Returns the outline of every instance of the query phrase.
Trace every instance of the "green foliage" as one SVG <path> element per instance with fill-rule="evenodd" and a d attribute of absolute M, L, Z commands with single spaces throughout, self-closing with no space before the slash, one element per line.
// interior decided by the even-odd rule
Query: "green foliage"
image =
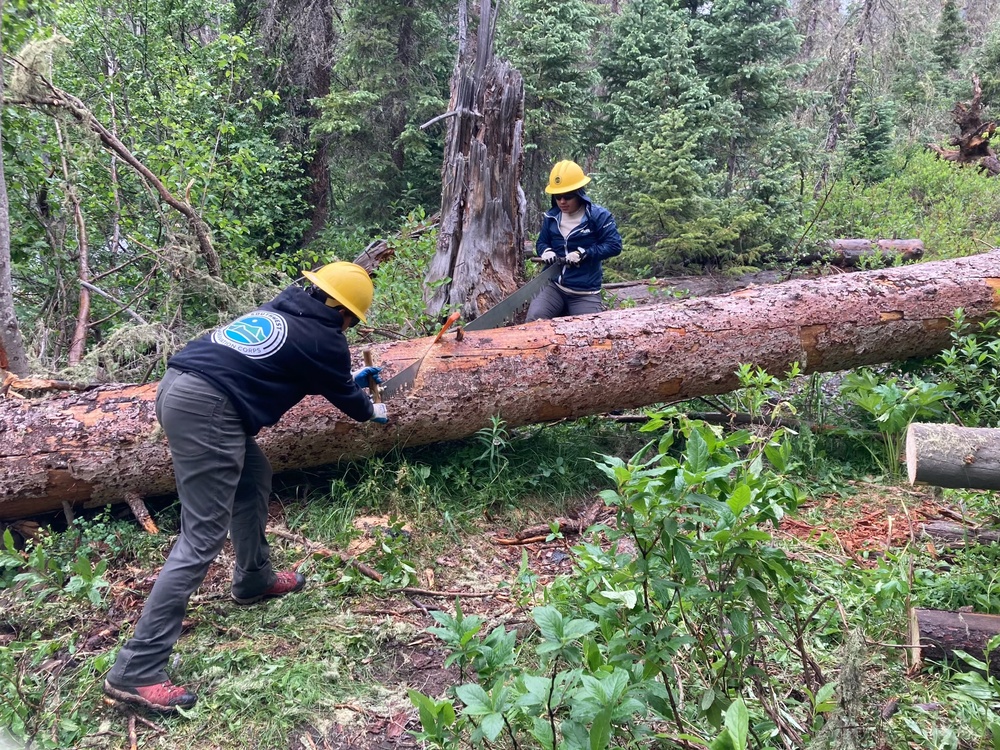
<path fill-rule="evenodd" d="M 608 92 L 601 103 L 606 122 L 598 189 L 619 221 L 627 248 L 614 267 L 657 273 L 676 270 L 688 264 L 709 268 L 762 264 L 800 232 L 803 199 L 795 194 L 806 152 L 805 132 L 792 127 L 773 127 L 796 105 L 787 85 L 799 69 L 787 62 L 797 42 L 780 3 L 714 3 L 709 11 L 692 13 L 660 0 L 645 0 L 627 5 L 613 23 L 600 68 Z"/>
<path fill-rule="evenodd" d="M 865 184 L 877 183 L 890 177 L 892 173 L 892 147 L 894 131 L 895 107 L 891 101 L 877 100 L 866 100 L 858 106 L 855 118 L 856 126 L 849 139 L 845 155 L 845 173 L 856 175 Z"/>
<path fill-rule="evenodd" d="M 968 40 L 968 33 L 958 5 L 954 0 L 944 0 L 941 17 L 938 24 L 937 31 L 933 46 L 933 50 L 944 71 L 953 71 L 959 67 L 961 50 Z"/>
<path fill-rule="evenodd" d="M 335 209 L 341 221 L 383 224 L 422 205 L 433 205 L 440 200 L 440 161 L 443 150 L 442 129 L 422 130 L 419 126 L 441 113 L 446 108 L 448 83 L 454 61 L 452 45 L 445 21 L 452 8 L 439 0 L 423 0 L 417 3 L 369 2 L 348 3 L 343 15 L 339 46 L 332 62 L 330 93 L 316 101 L 321 113 L 315 131 L 333 135 L 330 158 L 331 179 L 335 190 Z"/>
<path fill-rule="evenodd" d="M 917 419 L 940 419 L 946 412 L 944 402 L 955 393 L 949 383 L 932 383 L 916 378 L 906 381 L 896 377 L 883 378 L 869 370 L 862 369 L 846 374 L 840 389 L 842 396 L 869 416 L 873 421 L 883 441 L 881 454 L 869 448 L 883 472 L 896 479 L 900 474 L 902 449 L 909 423 Z"/>
<path fill-rule="evenodd" d="M 560 3 L 558 13 L 552 13 L 550 4 L 544 0 L 515 0 L 503 7 L 504 12 L 498 28 L 497 56 L 509 60 L 523 76 L 525 94 L 524 117 L 525 164 L 522 182 L 530 205 L 535 210 L 529 214 L 530 226 L 536 226 L 538 218 L 534 215 L 549 209 L 548 198 L 543 191 L 552 163 L 565 158 L 580 160 L 594 144 L 593 127 L 595 116 L 594 91 L 599 81 L 593 60 L 598 25 L 602 20 L 603 6 L 584 0 L 570 0 Z"/>
<path fill-rule="evenodd" d="M 935 258 L 959 257 L 979 252 L 984 245 L 993 246 L 1000 244 L 1000 214 L 994 200 L 993 185 L 974 169 L 965 169 L 952 163 L 937 159 L 932 153 L 922 149 L 895 153 L 892 162 L 892 176 L 882 181 L 866 185 L 841 180 L 837 181 L 811 234 L 815 238 L 844 237 L 889 237 L 920 238 Z"/>
<path fill-rule="evenodd" d="M 6 571 L 0 578 L 0 588 L 22 587 L 30 593 L 33 602 L 37 605 L 57 596 L 65 596 L 71 600 L 87 601 L 96 606 L 103 604 L 103 591 L 109 585 L 103 576 L 109 564 L 107 559 L 93 561 L 94 550 L 85 544 L 85 536 L 81 534 L 52 535 L 43 533 L 37 538 L 27 540 L 24 553 L 15 549 L 12 536 L 9 530 L 5 530 L 3 537 L 3 548 L 0 552 L 0 571 Z"/>
<path fill-rule="evenodd" d="M 951 330 L 952 346 L 940 353 L 932 362 L 928 373 L 929 377 L 948 381 L 954 390 L 948 401 L 949 408 L 968 426 L 995 427 L 1000 425 L 1000 316 L 993 316 L 976 324 L 970 324 L 965 320 L 964 311 L 960 309 L 953 314 Z"/>
<path fill-rule="evenodd" d="M 398 233 L 386 241 L 393 252 L 392 259 L 378 268 L 374 277 L 375 295 L 369 314 L 372 323 L 380 327 L 394 329 L 410 335 L 423 335 L 436 325 L 425 312 L 423 297 L 425 274 L 436 249 L 437 231 L 427 227 L 431 222 L 422 209 L 418 208 L 406 216 L 399 228 Z"/>
<path fill-rule="evenodd" d="M 535 742 L 544 748 L 644 747 L 653 738 L 653 725 L 683 727 L 685 737 L 715 748 L 747 748 L 749 731 L 766 734 L 775 727 L 740 697 L 752 685 L 759 696 L 767 679 L 764 633 L 776 633 L 785 644 L 801 637 L 804 592 L 788 558 L 772 546 L 764 525 L 776 522 L 799 503 L 798 495 L 778 473 L 786 468 L 791 448 L 779 438 L 757 441 L 745 432 L 724 436 L 706 425 L 656 414 L 644 430 L 665 432 L 628 460 L 605 455 L 596 463 L 614 487 L 601 496 L 618 513 L 615 525 L 596 528 L 606 543 L 585 542 L 575 548 L 575 575 L 555 581 L 545 592 L 548 602 L 531 610 L 537 633 L 515 653 L 509 635 L 500 628 L 481 638 L 481 620 L 462 616 L 434 615 L 440 626 L 431 630 L 448 645 L 453 660 L 475 673 L 476 680 L 457 686 L 454 695 L 463 705 L 458 719 L 443 733 L 436 713 L 422 710 L 423 734 L 436 747 L 451 747 L 465 735 L 474 743 L 507 735 L 512 743 Z M 702 695 L 698 705 L 679 712 L 674 693 L 678 681 L 686 681 L 685 693 Z M 418 708 L 428 699 L 411 696 Z M 680 664 L 700 666 L 692 673 Z M 697 725 L 703 736 L 691 735 Z"/>

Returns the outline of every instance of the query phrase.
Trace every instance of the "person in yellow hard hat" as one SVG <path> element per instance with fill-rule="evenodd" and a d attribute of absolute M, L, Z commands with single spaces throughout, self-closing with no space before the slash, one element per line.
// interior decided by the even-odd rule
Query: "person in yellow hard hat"
<path fill-rule="evenodd" d="M 546 264 L 561 263 L 563 268 L 542 290 L 529 305 L 526 321 L 601 312 L 604 308 L 601 298 L 601 288 L 603 277 L 602 261 L 621 253 L 622 243 L 614 218 L 605 207 L 592 203 L 585 190 L 591 179 L 576 162 L 565 160 L 557 163 L 551 170 L 546 192 L 552 196 L 552 208 L 543 215 L 535 252 Z"/>
<path fill-rule="evenodd" d="M 104 683 L 104 692 L 117 699 L 162 712 L 194 706 L 197 696 L 169 679 L 164 669 L 180 633 L 187 604 L 229 535 L 235 556 L 231 595 L 237 605 L 247 605 L 301 590 L 306 581 L 299 572 L 273 570 L 265 530 L 272 475 L 270 464 L 254 438 L 262 427 L 273 425 L 307 394 L 321 395 L 355 421 L 388 422 L 385 404 L 375 404 L 364 389 L 370 375 L 380 382 L 378 367 L 351 371 L 351 357 L 345 332 L 364 319 L 373 299 L 374 287 L 366 270 L 352 263 L 336 262 L 304 274 L 311 288 L 291 285 L 270 302 L 220 328 L 192 341 L 167 361 L 168 368 L 156 392 L 155 413 L 169 441 L 181 511 L 181 531 L 154 584 L 131 638 L 123 645 Z"/>

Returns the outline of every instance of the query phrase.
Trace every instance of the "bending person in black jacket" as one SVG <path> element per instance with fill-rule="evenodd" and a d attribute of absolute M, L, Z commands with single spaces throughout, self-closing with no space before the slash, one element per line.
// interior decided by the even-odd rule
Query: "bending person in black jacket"
<path fill-rule="evenodd" d="M 536 245 L 536 254 L 548 264 L 559 261 L 564 263 L 562 270 L 530 303 L 525 322 L 557 317 L 601 312 L 604 308 L 601 298 L 602 260 L 621 254 L 622 242 L 613 217 L 607 209 L 591 202 L 584 189 L 591 180 L 574 161 L 560 161 L 553 168 L 545 191 L 552 196 L 552 207 L 543 217 Z"/>
<path fill-rule="evenodd" d="M 375 404 L 363 387 L 370 375 L 378 379 L 379 368 L 365 368 L 353 373 L 345 330 L 364 320 L 375 291 L 367 271 L 352 263 L 336 262 L 305 275 L 313 287 L 290 286 L 269 303 L 190 343 L 168 361 L 166 374 L 158 386 L 154 411 L 169 441 L 181 509 L 181 531 L 154 584 L 132 636 L 122 648 L 104 684 L 104 691 L 114 698 L 164 712 L 194 706 L 197 695 L 169 680 L 164 669 L 180 633 L 189 597 L 198 588 L 229 534 L 235 554 L 231 598 L 241 606 L 301 590 L 306 580 L 298 572 L 272 570 L 265 529 L 272 474 L 270 464 L 254 439 L 262 427 L 273 425 L 307 394 L 320 394 L 355 421 L 388 422 L 385 404 Z"/>

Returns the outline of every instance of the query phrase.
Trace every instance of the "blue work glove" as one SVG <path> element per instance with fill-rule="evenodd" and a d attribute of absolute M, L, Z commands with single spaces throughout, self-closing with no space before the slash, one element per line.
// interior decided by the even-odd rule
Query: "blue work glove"
<path fill-rule="evenodd" d="M 380 424 L 387 424 L 389 420 L 386 405 L 383 403 L 373 403 L 374 414 L 370 421 Z"/>
<path fill-rule="evenodd" d="M 375 383 L 380 384 L 383 382 L 380 375 L 382 368 L 374 366 L 368 366 L 352 372 L 352 377 L 357 386 L 361 388 L 365 388 L 369 386 L 368 380 L 369 376 L 374 376 Z"/>
<path fill-rule="evenodd" d="M 549 264 L 553 263 L 557 257 L 556 253 L 550 248 L 547 248 L 541 253 L 540 258 L 544 263 Z"/>
<path fill-rule="evenodd" d="M 585 251 L 579 251 L 575 250 L 566 254 L 565 259 L 566 263 L 571 266 L 577 266 L 585 259 L 586 255 Z"/>

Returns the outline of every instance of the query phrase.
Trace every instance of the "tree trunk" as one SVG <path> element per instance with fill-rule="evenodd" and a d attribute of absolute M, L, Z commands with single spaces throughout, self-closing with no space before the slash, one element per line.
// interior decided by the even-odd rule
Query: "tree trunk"
<path fill-rule="evenodd" d="M 523 145 L 523 79 L 510 64 L 493 59 L 495 20 L 490 0 L 482 0 L 475 45 L 470 45 L 465 34 L 464 0 L 460 4 L 460 39 L 459 56 L 453 78 L 443 174 L 441 218 L 437 250 L 427 274 L 425 300 L 429 315 L 441 315 L 448 306 L 460 307 L 465 318 L 472 320 L 515 290 L 522 278 L 521 253 L 523 242 L 523 206 L 519 195 Z"/>
<path fill-rule="evenodd" d="M 986 661 L 985 650 L 990 640 L 1000 633 L 1000 616 L 994 615 L 915 608 L 911 613 L 911 625 L 910 644 L 919 645 L 920 657 L 917 664 L 924 660 L 944 661 L 965 671 L 969 671 L 970 667 L 956 655 L 955 651 L 962 651 L 979 660 Z M 989 673 L 995 677 L 1000 677 L 1000 660 L 994 655 L 989 664 Z"/>
<path fill-rule="evenodd" d="M 908 477 L 911 483 L 919 482 L 945 488 L 1000 489 L 1000 429 L 984 428 L 970 428 L 947 424 L 912 423 L 907 430 L 905 453 Z"/>
<path fill-rule="evenodd" d="M 319 397 L 309 397 L 261 435 L 261 443 L 276 471 L 309 467 L 381 453 L 397 448 L 466 438 L 500 417 L 510 428 L 727 392 L 738 387 L 737 367 L 750 362 L 778 375 L 799 361 L 804 372 L 831 371 L 932 354 L 949 345 L 949 316 L 961 306 L 969 322 L 983 321 L 1000 306 L 1000 251 L 967 258 L 746 289 L 736 293 L 577 317 L 558 318 L 515 327 L 447 335 L 425 360 L 411 392 L 388 402 L 390 425 L 355 424 Z M 120 501 L 128 491 L 146 496 L 170 493 L 174 487 L 168 451 L 152 414 L 155 385 L 96 388 L 83 394 L 60 395 L 40 400 L 0 398 L 0 518 L 17 518 L 61 508 L 63 501 L 96 505 Z M 387 377 L 408 366 L 427 349 L 429 338 L 372 347 Z"/>
<path fill-rule="evenodd" d="M 11 233 L 9 203 L 4 171 L 2 122 L 0 122 L 0 370 L 6 370 L 20 376 L 28 375 L 29 365 L 14 306 L 11 266 Z M 4 100 L 4 65 L 0 61 L 0 103 Z M 2 18 L 4 2 L 0 0 L 0 18 Z M 0 29 L 0 49 L 2 49 L 2 29 Z"/>
<path fill-rule="evenodd" d="M 832 153 L 836 150 L 842 135 L 842 131 L 848 120 L 850 102 L 858 81 L 857 68 L 859 56 L 871 31 L 877 0 L 863 0 L 860 17 L 855 28 L 852 42 L 848 49 L 845 64 L 840 74 L 838 89 L 833 102 L 825 145 L 825 151 Z M 826 186 L 829 176 L 830 160 L 823 165 L 821 177 L 814 190 L 814 195 L 818 197 Z"/>
<path fill-rule="evenodd" d="M 935 521 L 920 525 L 922 536 L 928 537 L 940 547 L 958 547 L 994 544 L 1000 542 L 1000 530 L 971 527 L 960 524 L 943 521 Z"/>

